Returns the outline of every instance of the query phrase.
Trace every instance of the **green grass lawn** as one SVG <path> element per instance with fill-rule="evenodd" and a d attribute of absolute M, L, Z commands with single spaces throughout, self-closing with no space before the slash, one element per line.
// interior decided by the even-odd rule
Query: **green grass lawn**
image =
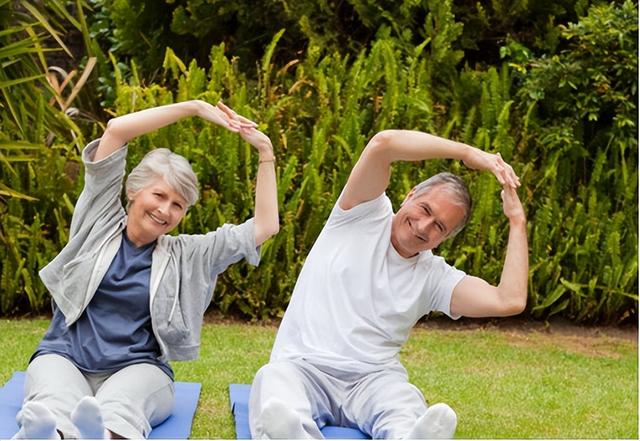
<path fill-rule="evenodd" d="M 638 357 L 636 340 L 609 333 L 549 333 L 538 331 L 521 331 L 486 328 L 446 330 L 441 327 L 437 329 L 416 328 L 402 352 L 402 358 L 409 372 L 411 381 L 419 387 L 429 402 L 446 402 L 457 411 L 459 422 L 456 437 L 464 438 L 638 438 Z M 197 361 L 173 363 L 177 380 L 202 382 L 202 391 L 191 438 L 231 439 L 235 436 L 228 398 L 228 383 L 250 383 L 256 370 L 267 361 L 276 331 L 276 327 L 234 323 L 204 325 L 201 355 Z M 0 383 L 6 382 L 14 370 L 24 370 L 30 355 L 48 326 L 48 319 L 33 320 L 0 320 L 0 348 L 4 362 L 0 368 Z"/>

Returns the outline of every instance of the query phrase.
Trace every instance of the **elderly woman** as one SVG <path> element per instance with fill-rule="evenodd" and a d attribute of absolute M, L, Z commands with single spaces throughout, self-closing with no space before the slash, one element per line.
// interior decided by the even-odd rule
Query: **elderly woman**
<path fill-rule="evenodd" d="M 69 244 L 39 274 L 56 302 L 50 327 L 32 357 L 27 372 L 23 407 L 17 418 L 20 429 L 13 438 L 44 439 L 73 438 L 146 438 L 152 427 L 168 417 L 173 409 L 174 376 L 169 360 L 194 360 L 198 354 L 203 315 L 210 302 L 217 275 L 242 258 L 256 266 L 259 260 L 258 246 L 279 230 L 273 148 L 269 138 L 257 129 L 255 123 L 237 114 L 220 102 L 216 107 L 201 101 L 190 101 L 145 110 L 111 119 L 101 139 L 92 142 L 84 149 L 85 187 L 77 202 L 71 223 Z M 126 181 L 127 210 L 122 206 L 121 197 L 128 141 L 189 116 L 198 116 L 238 134 L 256 149 L 259 156 L 255 202 L 255 217 L 239 225 L 226 224 L 214 231 L 201 235 L 167 236 L 198 198 L 198 180 L 186 159 L 165 149 L 152 150 L 132 171 Z"/>

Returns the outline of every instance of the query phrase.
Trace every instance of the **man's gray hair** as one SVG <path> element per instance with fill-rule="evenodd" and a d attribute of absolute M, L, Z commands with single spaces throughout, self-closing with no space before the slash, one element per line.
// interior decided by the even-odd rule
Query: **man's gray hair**
<path fill-rule="evenodd" d="M 472 201 L 468 187 L 462 179 L 451 173 L 443 172 L 435 175 L 415 186 L 413 197 L 415 198 L 419 195 L 436 188 L 441 191 L 446 191 L 451 197 L 451 203 L 462 208 L 464 215 L 460 223 L 456 226 L 448 237 L 452 237 L 463 229 L 470 217 L 472 210 Z"/>
<path fill-rule="evenodd" d="M 194 205 L 199 196 L 199 186 L 197 177 L 188 161 L 182 156 L 172 152 L 166 148 L 158 148 L 147 153 L 136 167 L 131 172 L 127 178 L 126 183 L 126 188 L 127 194 L 137 192 L 152 184 L 155 179 L 162 178 L 168 184 L 187 201 L 188 206 Z"/>

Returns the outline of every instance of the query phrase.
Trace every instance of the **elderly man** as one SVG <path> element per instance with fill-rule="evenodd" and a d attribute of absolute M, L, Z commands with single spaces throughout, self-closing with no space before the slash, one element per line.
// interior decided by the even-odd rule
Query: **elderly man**
<path fill-rule="evenodd" d="M 427 405 L 421 392 L 410 382 L 398 355 L 412 328 L 420 318 L 431 311 L 440 311 L 453 318 L 515 315 L 525 310 L 527 296 L 528 254 L 525 213 L 516 192 L 520 182 L 513 170 L 498 154 L 490 154 L 470 146 L 417 131 L 385 130 L 375 135 L 363 151 L 301 271 L 290 303 L 279 330 L 269 363 L 259 370 L 252 386 L 249 415 L 251 432 L 254 438 L 323 438 L 319 428 L 328 424 L 358 428 L 376 439 L 418 439 L 453 438 L 457 422 L 456 413 L 446 404 Z M 470 215 L 471 201 L 467 187 L 459 178 L 449 173 L 438 174 L 413 188 L 395 214 L 386 193 L 393 162 L 427 160 L 437 158 L 461 159 L 471 169 L 491 171 L 502 186 L 503 210 L 509 222 L 509 235 L 503 271 L 498 286 L 452 267 L 431 251 L 462 229 Z"/>

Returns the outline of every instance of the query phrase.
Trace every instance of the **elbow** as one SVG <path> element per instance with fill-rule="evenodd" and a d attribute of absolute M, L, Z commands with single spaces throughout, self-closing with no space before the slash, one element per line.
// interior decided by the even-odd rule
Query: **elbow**
<path fill-rule="evenodd" d="M 518 315 L 524 312 L 526 308 L 527 300 L 527 295 L 526 291 L 522 294 L 521 294 L 515 299 L 510 302 L 506 305 L 505 312 L 504 316 L 511 316 Z"/>
<path fill-rule="evenodd" d="M 376 133 L 370 140 L 366 148 L 369 149 L 383 149 L 388 147 L 391 143 L 392 137 L 393 139 L 393 134 L 394 130 L 387 129 Z"/>
<path fill-rule="evenodd" d="M 269 239 L 279 233 L 280 229 L 279 223 L 276 223 L 270 227 L 267 231 L 266 234 Z"/>
<path fill-rule="evenodd" d="M 363 152 L 363 155 L 385 157 L 389 156 L 391 149 L 395 130 L 382 130 L 374 135 L 369 141 L 366 146 Z"/>
<path fill-rule="evenodd" d="M 256 226 L 256 236 L 258 244 L 259 245 L 274 236 L 279 232 L 280 228 L 279 223 L 275 222 L 274 224 L 261 226 Z"/>
<path fill-rule="evenodd" d="M 118 131 L 119 123 L 119 118 L 116 118 L 118 117 L 110 119 L 107 123 L 107 127 L 106 125 L 105 133 L 109 132 L 110 133 L 114 133 Z"/>
<path fill-rule="evenodd" d="M 118 117 L 117 117 L 108 121 L 107 125 L 102 137 L 105 137 L 113 139 L 119 139 L 123 138 L 123 132 L 122 123 Z"/>

